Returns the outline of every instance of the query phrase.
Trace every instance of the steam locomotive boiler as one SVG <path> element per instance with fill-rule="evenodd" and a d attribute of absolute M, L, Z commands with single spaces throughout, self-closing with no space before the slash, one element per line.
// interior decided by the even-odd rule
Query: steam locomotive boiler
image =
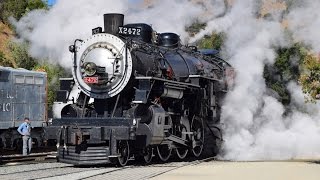
<path fill-rule="evenodd" d="M 73 78 L 61 80 L 61 89 L 58 94 L 62 105 L 60 117 L 53 120 L 53 125 L 61 127 L 58 133 L 58 158 L 62 162 L 80 165 L 100 164 L 111 163 L 125 166 L 129 159 L 133 158 L 144 163 L 150 163 L 154 155 L 162 161 L 167 161 L 172 156 L 182 159 L 189 155 L 197 157 L 204 155 L 217 155 L 222 139 L 220 121 L 220 109 L 223 98 L 228 89 L 228 74 L 232 76 L 233 69 L 227 62 L 216 56 L 215 51 L 211 50 L 201 51 L 192 46 L 182 46 L 178 35 L 174 33 L 157 33 L 149 25 L 142 23 L 129 24 L 123 25 L 124 15 L 120 14 L 104 14 L 104 32 L 100 26 L 92 30 L 92 36 L 82 40 L 78 39 L 68 48 L 73 54 Z"/>

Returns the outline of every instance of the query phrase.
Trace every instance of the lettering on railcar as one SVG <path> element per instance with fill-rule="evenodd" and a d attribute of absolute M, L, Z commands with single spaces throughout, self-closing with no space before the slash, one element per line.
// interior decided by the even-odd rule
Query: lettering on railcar
<path fill-rule="evenodd" d="M 0 112 L 10 112 L 11 110 L 11 103 L 0 103 Z"/>
<path fill-rule="evenodd" d="M 11 103 L 9 102 L 5 102 L 6 99 L 16 99 L 17 97 L 17 93 L 18 95 L 17 91 L 14 91 L 12 92 L 6 89 L 0 89 L 0 112 L 10 112 L 11 110 Z"/>
<path fill-rule="evenodd" d="M 8 90 L 1 89 L 0 92 L 0 99 L 12 99 L 17 98 L 17 91 L 11 92 Z"/>

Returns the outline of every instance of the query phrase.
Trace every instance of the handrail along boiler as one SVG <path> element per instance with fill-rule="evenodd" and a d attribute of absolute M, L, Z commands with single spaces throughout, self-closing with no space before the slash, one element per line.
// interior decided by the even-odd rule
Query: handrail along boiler
<path fill-rule="evenodd" d="M 196 47 L 182 46 L 178 35 L 173 33 L 156 33 L 148 24 L 140 23 L 123 25 L 124 15 L 120 14 L 104 14 L 104 33 L 101 26 L 92 30 L 92 36 L 84 40 L 77 39 L 68 49 L 74 54 L 72 74 L 74 78 L 61 81 L 62 87 L 58 94 L 61 100 L 65 103 L 61 110 L 61 116 L 53 120 L 53 125 L 61 127 L 58 134 L 58 157 L 60 161 L 79 165 L 112 163 L 124 166 L 128 161 L 132 157 L 145 163 L 150 163 L 154 154 L 162 161 L 167 161 L 173 154 L 182 159 L 191 154 L 198 157 L 204 154 L 214 155 L 218 152 L 222 138 L 220 124 L 220 112 L 221 102 L 229 87 L 228 80 L 232 80 L 233 68 L 225 61 L 216 56 L 215 51 L 198 51 Z"/>

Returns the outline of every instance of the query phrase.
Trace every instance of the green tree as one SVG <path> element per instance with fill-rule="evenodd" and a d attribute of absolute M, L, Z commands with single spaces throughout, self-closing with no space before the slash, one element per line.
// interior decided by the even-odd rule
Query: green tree
<path fill-rule="evenodd" d="M 200 40 L 198 44 L 199 48 L 213 49 L 220 50 L 225 38 L 225 35 L 222 33 L 213 33 L 209 36 L 206 36 L 202 39 Z"/>
<path fill-rule="evenodd" d="M 196 21 L 197 22 L 195 22 L 190 26 L 186 27 L 185 30 L 192 36 L 198 33 L 200 30 L 205 28 L 206 26 L 206 24 L 205 23 L 201 23 Z"/>
<path fill-rule="evenodd" d="M 0 51 L 0 62 L 3 62 L 5 59 L 3 52 Z"/>
<path fill-rule="evenodd" d="M 304 56 L 301 50 L 302 46 L 301 44 L 297 43 L 292 46 L 293 47 L 285 48 L 281 48 L 276 51 L 278 55 L 273 65 L 269 65 L 265 66 L 264 71 L 264 79 L 265 77 L 267 87 L 277 92 L 280 97 L 280 99 L 279 99 L 283 104 L 288 105 L 290 102 L 290 94 L 287 88 L 288 83 L 291 81 L 298 81 L 300 73 L 299 70 L 302 60 L 301 60 Z M 296 62 L 294 63 L 292 62 L 295 58 Z"/>
<path fill-rule="evenodd" d="M 213 49 L 220 50 L 223 43 L 225 39 L 225 34 L 223 33 L 218 33 L 214 32 L 210 34 L 212 35 L 207 35 L 196 43 L 199 48 L 209 49 Z M 196 22 L 191 25 L 192 26 L 186 27 L 186 31 L 188 32 L 190 36 L 193 36 L 198 33 L 202 30 L 205 29 L 206 25 L 205 23 Z"/>
<path fill-rule="evenodd" d="M 0 20 L 4 23 L 9 24 L 9 17 L 13 17 L 18 20 L 22 17 L 28 12 L 35 9 L 47 9 L 47 4 L 41 0 L 0 0 Z"/>
<path fill-rule="evenodd" d="M 3 52 L 0 51 L 0 65 L 4 63 L 6 60 L 4 56 Z"/>
<path fill-rule="evenodd" d="M 27 0 L 27 5 L 25 10 L 25 14 L 26 13 L 35 9 L 48 9 L 48 7 L 46 3 L 45 4 L 43 0 Z"/>
<path fill-rule="evenodd" d="M 59 86 L 59 77 L 64 77 L 68 76 L 68 75 L 61 66 L 53 64 L 48 63 L 48 61 L 41 60 L 37 60 L 31 57 L 28 53 L 28 44 L 24 42 L 25 43 L 19 43 L 11 41 L 9 44 L 9 47 L 12 53 L 12 56 L 16 63 L 17 63 L 18 67 L 28 69 L 28 70 L 43 71 L 47 73 L 48 83 L 48 105 L 49 109 L 51 108 L 56 96 L 56 91 L 58 90 Z"/>
<path fill-rule="evenodd" d="M 11 62 L 9 62 L 11 61 L 6 58 L 4 53 L 0 51 L 0 66 L 8 66 L 12 67 L 13 66 Z"/>
<path fill-rule="evenodd" d="M 34 66 L 36 66 L 37 62 L 35 59 L 30 56 L 28 52 L 28 47 L 29 49 L 28 43 L 24 42 L 19 43 L 17 42 L 12 41 L 8 43 L 8 46 L 11 52 L 13 60 L 15 61 L 18 67 L 23 68 L 30 70 L 33 69 Z"/>
<path fill-rule="evenodd" d="M 51 109 L 56 97 L 56 93 L 59 89 L 59 77 L 67 77 L 68 75 L 64 69 L 61 66 L 57 65 L 51 64 L 45 61 L 43 61 L 34 66 L 32 70 L 39 71 L 43 71 L 47 73 L 48 87 L 48 108 Z"/>
<path fill-rule="evenodd" d="M 305 98 L 307 102 L 316 102 L 314 101 L 320 99 L 320 61 L 319 56 L 316 55 L 309 52 L 305 51 L 305 56 L 303 59 L 303 71 L 299 79 L 299 82 L 302 87 L 302 89 L 305 94 Z"/>

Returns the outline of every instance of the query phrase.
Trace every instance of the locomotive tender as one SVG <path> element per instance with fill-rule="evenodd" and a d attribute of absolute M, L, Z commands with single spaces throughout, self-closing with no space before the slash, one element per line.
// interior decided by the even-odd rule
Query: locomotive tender
<path fill-rule="evenodd" d="M 161 161 L 167 161 L 172 154 L 183 160 L 188 154 L 198 157 L 204 154 L 209 155 L 217 155 L 222 139 L 220 120 L 220 109 L 223 98 L 228 89 L 228 74 L 233 75 L 233 69 L 227 62 L 216 56 L 215 51 L 198 51 L 196 47 L 181 46 L 179 35 L 172 33 L 157 33 L 149 25 L 141 23 L 123 25 L 124 14 L 104 14 L 104 32 L 100 26 L 92 30 L 92 36 L 84 40 L 76 39 L 69 49 L 73 54 L 72 79 L 62 79 L 59 93 L 60 101 L 65 103 L 61 111 L 60 118 L 53 119 L 53 126 L 60 126 L 57 139 L 58 159 L 62 162 L 78 165 L 83 165 L 113 163 L 124 167 L 131 157 L 149 164 L 155 154 Z"/>
<path fill-rule="evenodd" d="M 0 66 L 0 149 L 15 149 L 22 145 L 21 135 L 17 132 L 17 128 L 23 121 L 25 117 L 29 117 L 32 122 L 32 135 L 33 141 L 36 146 L 42 145 L 46 139 L 44 128 L 47 124 L 47 76 L 45 72 L 30 71 L 23 69 L 15 69 L 8 67 L 4 67 Z"/>

